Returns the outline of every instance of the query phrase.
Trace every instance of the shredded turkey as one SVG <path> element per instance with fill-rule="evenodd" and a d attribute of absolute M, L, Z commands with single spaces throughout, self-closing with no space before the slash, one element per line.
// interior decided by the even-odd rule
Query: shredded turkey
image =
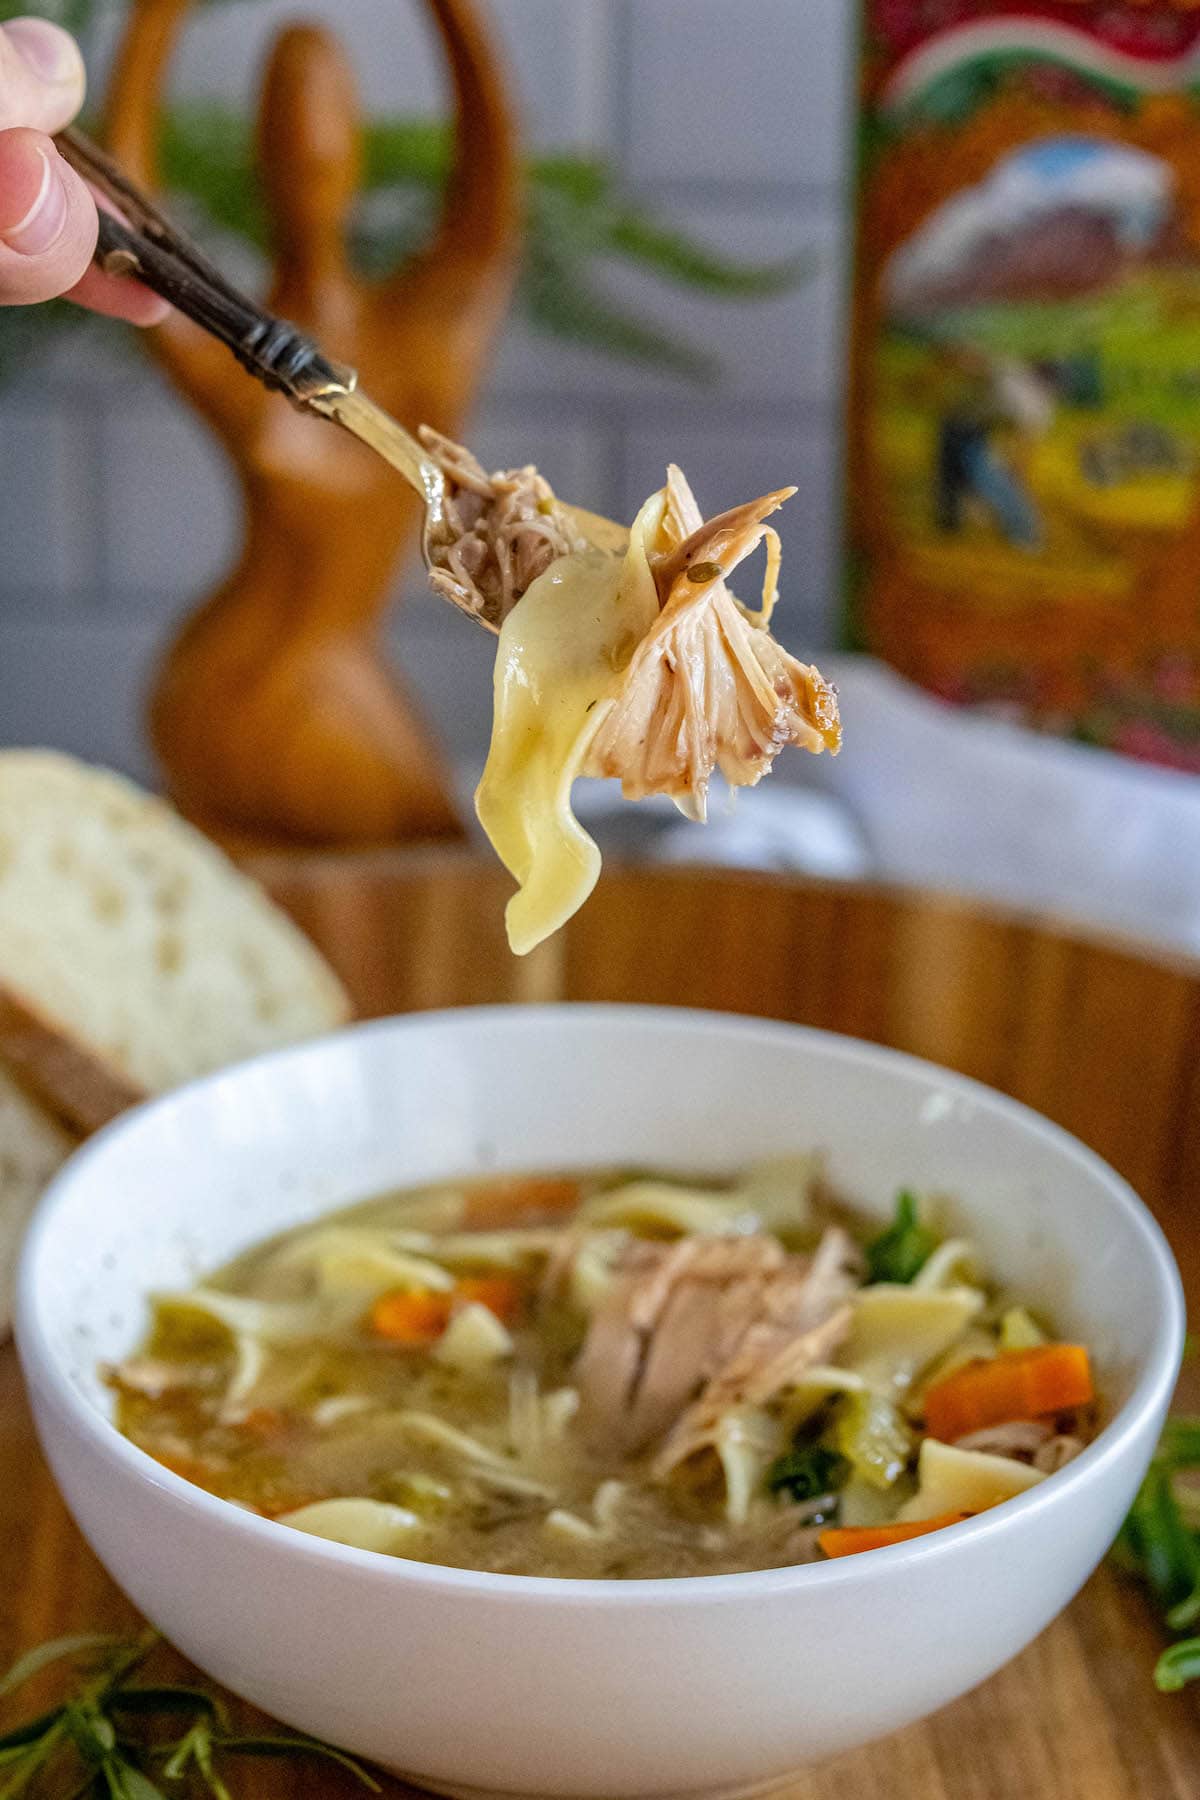
<path fill-rule="evenodd" d="M 985 1427 L 955 1439 L 954 1444 L 958 1449 L 1005 1457 L 1033 1464 L 1036 1455 L 1051 1439 L 1053 1434 L 1050 1426 L 1034 1420 L 1016 1420 Z"/>
<path fill-rule="evenodd" d="M 777 595 L 779 538 L 764 522 L 796 490 L 783 488 L 705 522 L 685 477 L 674 464 L 668 470 L 665 511 L 660 533 L 664 551 L 653 568 L 662 610 L 633 652 L 616 699 L 592 741 L 581 773 L 620 779 L 626 799 L 665 793 L 692 818 L 706 817 L 708 785 L 716 768 L 731 786 L 755 785 L 788 743 L 813 752 L 840 748 L 840 726 L 836 691 L 815 668 L 793 658 L 771 635 L 770 620 Z M 724 578 L 766 538 L 769 546 L 761 612 L 749 612 L 727 588 Z"/>
<path fill-rule="evenodd" d="M 172 1361 L 147 1355 L 128 1358 L 105 1371 L 109 1384 L 128 1393 L 135 1394 L 157 1401 L 167 1394 L 202 1386 L 219 1378 L 221 1365 Z"/>
<path fill-rule="evenodd" d="M 585 548 L 584 543 L 546 481 L 533 466 L 489 474 L 468 450 L 424 425 L 419 430 L 420 441 L 446 479 L 442 518 L 431 527 L 425 542 L 430 562 L 429 580 L 435 591 L 495 631 L 533 581 L 558 558 Z"/>
<path fill-rule="evenodd" d="M 983 1428 L 955 1440 L 955 1448 L 1005 1457 L 1022 1462 L 1046 1474 L 1054 1473 L 1075 1458 L 1084 1447 L 1083 1441 L 1073 1433 L 1058 1432 L 1042 1421 L 1016 1420 Z"/>
<path fill-rule="evenodd" d="M 1081 1453 L 1085 1446 L 1082 1440 L 1073 1434 L 1061 1433 L 1052 1437 L 1037 1450 L 1033 1458 L 1034 1467 L 1046 1474 L 1052 1474 L 1065 1466 Z"/>
<path fill-rule="evenodd" d="M 764 1284 L 756 1310 L 728 1355 L 719 1358 L 697 1397 L 676 1420 L 655 1460 L 654 1473 L 660 1480 L 702 1450 L 715 1444 L 723 1416 L 734 1407 L 763 1407 L 796 1382 L 811 1365 L 827 1361 L 850 1334 L 853 1314 L 849 1301 L 862 1279 L 862 1251 L 841 1227 L 828 1228 L 810 1264 L 799 1258 L 788 1258 L 785 1267 Z"/>
<path fill-rule="evenodd" d="M 669 466 L 654 572 L 660 615 L 631 653 L 616 698 L 590 744 L 582 774 L 620 779 L 626 799 L 667 794 L 690 818 L 706 817 L 708 786 L 715 769 L 734 787 L 756 784 L 789 743 L 814 753 L 841 746 L 837 693 L 815 667 L 800 662 L 781 647 L 770 632 L 780 560 L 779 537 L 765 522 L 796 489 L 780 489 L 705 521 L 681 469 Z M 420 440 L 446 481 L 443 515 L 426 534 L 431 584 L 435 591 L 495 631 L 530 585 L 559 558 L 588 548 L 573 517 L 534 466 L 489 474 L 467 449 L 423 425 Z M 725 579 L 765 538 L 768 548 L 761 611 L 750 611 L 730 592 Z"/>
<path fill-rule="evenodd" d="M 632 1455 L 663 1439 L 654 1470 L 660 1477 L 710 1443 L 730 1407 L 764 1406 L 813 1364 L 828 1357 L 848 1335 L 852 1314 L 847 1300 L 861 1278 L 861 1254 L 846 1233 L 831 1227 L 812 1260 L 787 1254 L 775 1239 L 764 1235 L 687 1237 L 670 1244 L 639 1241 L 630 1245 L 609 1291 L 593 1317 L 575 1372 L 584 1426 L 592 1439 Z"/>
<path fill-rule="evenodd" d="M 590 1436 L 618 1447 L 626 1454 L 635 1453 L 667 1429 L 721 1359 L 730 1354 L 749 1324 L 767 1282 L 781 1272 L 789 1261 L 777 1240 L 764 1236 L 689 1236 L 670 1243 L 635 1240 L 627 1248 L 610 1289 L 594 1315 L 575 1370 L 583 1423 Z"/>

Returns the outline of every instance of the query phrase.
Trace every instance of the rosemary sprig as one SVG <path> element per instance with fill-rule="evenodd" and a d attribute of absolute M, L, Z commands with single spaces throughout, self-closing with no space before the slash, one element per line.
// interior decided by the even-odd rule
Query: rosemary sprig
<path fill-rule="evenodd" d="M 8 1695 L 57 1663 L 71 1664 L 74 1682 L 60 1703 L 0 1735 L 0 1800 L 39 1794 L 59 1800 L 161 1800 L 203 1793 L 215 1800 L 235 1800 L 218 1767 L 227 1758 L 250 1756 L 318 1758 L 338 1766 L 371 1792 L 381 1791 L 373 1776 L 354 1757 L 312 1738 L 285 1733 L 249 1734 L 234 1730 L 218 1695 L 191 1684 L 134 1680 L 159 1642 L 156 1632 L 148 1631 L 129 1639 L 100 1634 L 79 1634 L 57 1639 L 25 1653 L 0 1680 L 0 1695 Z M 157 1730 L 169 1721 L 177 1734 L 165 1741 Z"/>

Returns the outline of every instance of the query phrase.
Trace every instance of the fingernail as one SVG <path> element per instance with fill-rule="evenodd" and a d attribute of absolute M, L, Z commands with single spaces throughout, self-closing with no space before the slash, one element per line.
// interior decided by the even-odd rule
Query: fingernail
<path fill-rule="evenodd" d="M 71 37 L 64 31 L 46 20 L 23 17 L 4 24 L 3 31 L 11 45 L 39 78 L 48 82 L 57 83 L 75 79 L 78 73 L 79 53 Z"/>
<path fill-rule="evenodd" d="M 43 167 L 43 177 L 38 193 L 28 211 L 18 223 L 0 235 L 8 247 L 22 255 L 37 256 L 50 249 L 62 233 L 68 214 L 67 192 L 59 172 L 45 151 L 38 149 Z"/>

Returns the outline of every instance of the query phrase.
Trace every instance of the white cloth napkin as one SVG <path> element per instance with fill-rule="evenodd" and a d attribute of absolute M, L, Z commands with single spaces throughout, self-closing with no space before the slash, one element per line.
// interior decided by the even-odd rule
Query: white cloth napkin
<path fill-rule="evenodd" d="M 838 758 L 805 758 L 798 773 L 847 806 L 863 832 L 879 874 L 886 879 L 966 892 L 1183 950 L 1200 953 L 1200 778 L 1137 763 L 1107 751 L 1043 737 L 1020 727 L 945 706 L 871 658 L 821 658 L 822 669 L 839 687 L 846 744 Z"/>
<path fill-rule="evenodd" d="M 864 879 L 873 872 L 874 862 L 862 832 L 843 800 L 812 789 L 767 785 L 731 796 L 713 794 L 707 826 L 698 827 L 677 814 L 646 847 L 649 860 L 675 864 L 712 864 L 754 870 L 793 871 L 826 878 Z"/>

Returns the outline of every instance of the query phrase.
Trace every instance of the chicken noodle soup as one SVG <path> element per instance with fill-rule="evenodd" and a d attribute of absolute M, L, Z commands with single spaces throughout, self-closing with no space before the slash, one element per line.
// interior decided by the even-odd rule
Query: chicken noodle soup
<path fill-rule="evenodd" d="M 512 1178 L 385 1195 L 265 1243 L 188 1292 L 157 1295 L 147 1344 L 112 1372 L 122 1430 L 160 1462 L 216 1494 L 305 1532 L 377 1551 L 461 1567 L 531 1575 L 622 1578 L 677 1577 L 776 1567 L 873 1548 L 970 1516 L 1042 1482 L 1081 1448 L 1091 1429 L 1093 1396 L 1086 1348 L 1053 1341 L 1047 1323 L 995 1291 L 969 1242 L 937 1233 L 934 1209 L 903 1193 L 884 1232 L 857 1217 L 831 1194 L 813 1157 L 765 1163 L 720 1186 L 642 1172 Z"/>

